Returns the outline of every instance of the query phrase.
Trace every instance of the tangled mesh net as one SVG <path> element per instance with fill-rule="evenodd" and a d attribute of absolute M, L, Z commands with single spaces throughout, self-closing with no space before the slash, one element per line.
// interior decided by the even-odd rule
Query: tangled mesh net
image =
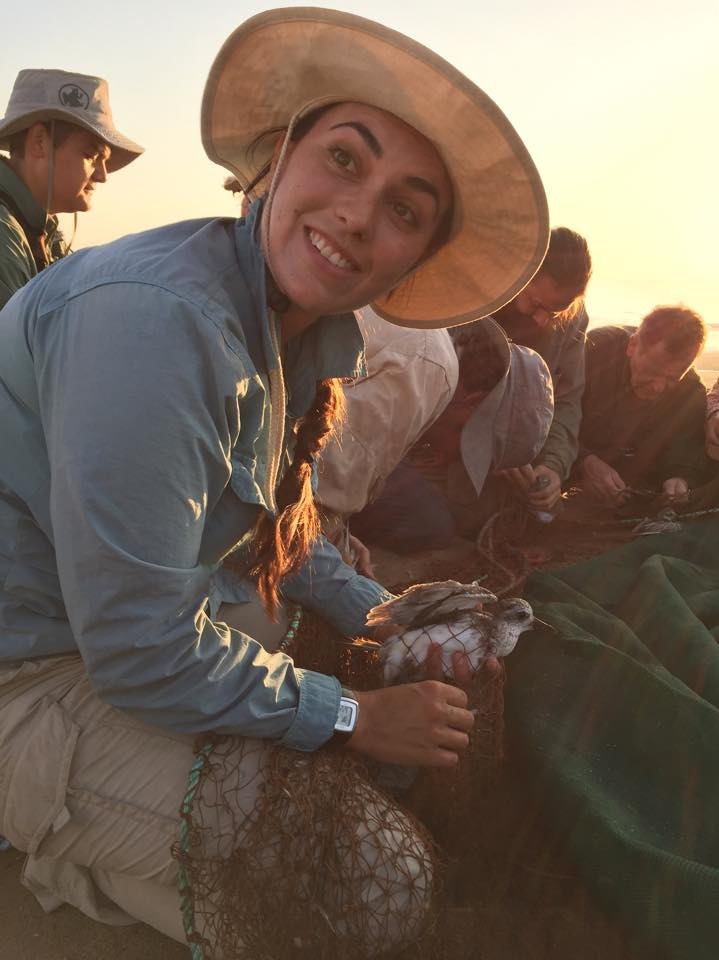
<path fill-rule="evenodd" d="M 262 741 L 230 737 L 208 739 L 199 746 L 182 811 L 181 839 L 172 852 L 178 860 L 186 935 L 195 960 L 275 960 L 306 958 L 438 957 L 436 930 L 442 907 L 440 874 L 457 843 L 461 825 L 476 821 L 486 779 L 478 768 L 497 763 L 501 755 L 501 690 L 504 672 L 488 676 L 479 673 L 473 697 L 479 716 L 470 751 L 450 778 L 423 772 L 401 802 L 377 784 L 377 771 L 346 751 L 327 748 L 306 755 Z M 381 686 L 381 667 L 375 644 L 340 644 L 332 630 L 318 618 L 306 615 L 290 629 L 291 651 L 298 664 L 338 675 L 342 682 L 359 689 Z M 410 807 L 425 815 L 445 847 L 444 853 Z"/>

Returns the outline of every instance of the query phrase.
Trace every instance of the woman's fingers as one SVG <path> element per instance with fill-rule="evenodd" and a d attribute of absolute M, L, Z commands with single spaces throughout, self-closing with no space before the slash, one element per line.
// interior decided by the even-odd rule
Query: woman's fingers
<path fill-rule="evenodd" d="M 454 651 L 451 656 L 452 668 L 451 681 L 459 687 L 466 689 L 470 687 L 474 677 L 474 670 L 467 654 L 461 651 Z M 438 644 L 430 644 L 425 661 L 425 679 L 443 682 L 447 680 L 444 669 L 442 653 L 442 646 Z"/>
<path fill-rule="evenodd" d="M 401 685 L 379 690 L 358 692 L 359 712 L 356 731 L 348 743 L 348 747 L 381 762 L 412 766 L 450 766 L 456 763 L 459 755 L 468 745 L 468 733 L 474 725 L 474 716 L 467 708 L 467 697 L 463 690 L 445 683 L 429 680 L 420 683 Z"/>

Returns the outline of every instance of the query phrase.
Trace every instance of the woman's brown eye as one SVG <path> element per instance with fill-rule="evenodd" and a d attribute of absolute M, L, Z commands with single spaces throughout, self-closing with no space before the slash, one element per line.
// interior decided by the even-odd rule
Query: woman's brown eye
<path fill-rule="evenodd" d="M 414 213 L 405 203 L 394 203 L 394 212 L 402 219 L 408 223 L 413 224 L 416 220 Z"/>
<path fill-rule="evenodd" d="M 340 148 L 334 148 L 331 152 L 332 157 L 338 165 L 344 168 L 349 168 L 352 164 L 352 155 L 347 151 Z"/>

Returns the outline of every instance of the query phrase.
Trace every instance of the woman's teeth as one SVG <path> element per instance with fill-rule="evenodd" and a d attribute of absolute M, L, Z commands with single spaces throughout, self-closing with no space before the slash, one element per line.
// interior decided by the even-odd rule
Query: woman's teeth
<path fill-rule="evenodd" d="M 333 249 L 331 245 L 319 234 L 314 231 L 309 231 L 309 237 L 312 244 L 322 256 L 335 266 L 347 270 L 353 269 L 352 263 L 342 257 L 340 253 Z"/>

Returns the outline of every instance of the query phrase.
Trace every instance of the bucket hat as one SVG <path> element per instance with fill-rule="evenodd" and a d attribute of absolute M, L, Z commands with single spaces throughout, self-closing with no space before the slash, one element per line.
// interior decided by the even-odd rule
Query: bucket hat
<path fill-rule="evenodd" d="M 0 149 L 8 149 L 10 135 L 31 127 L 34 123 L 55 119 L 70 122 L 93 133 L 111 148 L 111 155 L 106 165 L 108 172 L 112 172 L 126 165 L 143 153 L 144 148 L 120 133 L 115 127 L 110 107 L 107 81 L 98 77 L 51 69 L 24 69 L 19 72 L 12 90 L 5 115 L 0 121 Z"/>
<path fill-rule="evenodd" d="M 502 357 L 504 372 L 496 384 L 469 417 L 462 430 L 460 441 L 462 460 L 477 494 L 480 494 L 490 469 L 505 469 L 522 466 L 533 461 L 544 446 L 554 413 L 554 400 L 551 374 L 543 358 L 532 349 L 509 342 L 503 330 L 494 320 L 487 319 L 478 324 L 475 335 L 487 337 L 488 344 L 496 347 Z"/>
<path fill-rule="evenodd" d="M 428 138 L 445 162 L 454 190 L 454 214 L 449 241 L 414 270 L 392 291 L 371 304 L 387 321 L 419 328 L 451 326 L 486 316 L 512 299 L 530 280 L 544 259 L 549 233 L 547 206 L 541 180 L 527 149 L 503 113 L 485 93 L 441 57 L 406 36 L 367 19 L 334 10 L 302 7 L 270 10 L 244 21 L 224 43 L 209 73 L 202 102 L 202 141 L 209 158 L 230 170 L 245 190 L 270 159 L 285 130 L 308 112 L 324 104 L 344 101 L 365 103 L 394 114 Z"/>

